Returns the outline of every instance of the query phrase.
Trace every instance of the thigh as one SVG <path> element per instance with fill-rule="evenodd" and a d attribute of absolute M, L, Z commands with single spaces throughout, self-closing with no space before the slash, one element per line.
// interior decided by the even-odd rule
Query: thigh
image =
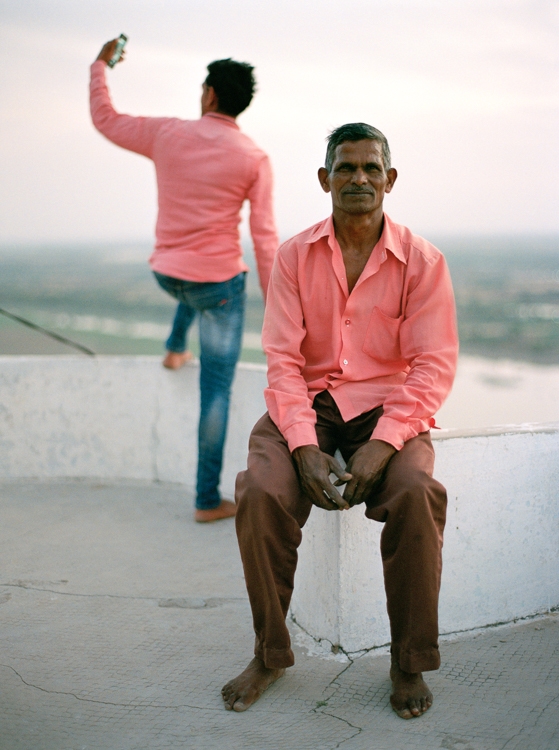
<path fill-rule="evenodd" d="M 237 521 L 240 521 L 249 508 L 251 513 L 262 514 L 262 520 L 271 514 L 276 517 L 276 528 L 282 526 L 289 517 L 295 520 L 298 526 L 302 527 L 306 521 L 313 505 L 301 491 L 298 477 L 294 463 L 286 441 L 267 413 L 256 424 L 252 431 L 249 442 L 249 451 L 246 471 L 240 472 L 237 478 L 236 491 L 236 499 L 238 504 Z"/>
<path fill-rule="evenodd" d="M 236 364 L 241 347 L 244 322 L 245 296 L 245 275 L 241 274 L 229 281 L 213 285 L 213 289 L 199 290 L 196 301 L 200 314 L 199 322 L 200 328 L 200 342 L 203 358 L 224 360 L 224 366 Z"/>
<path fill-rule="evenodd" d="M 434 458 L 434 451 L 429 432 L 424 432 L 406 442 L 403 448 L 392 457 L 386 469 L 383 480 L 371 498 L 367 502 L 367 516 L 379 521 L 385 521 L 389 511 L 397 508 L 398 504 L 402 503 L 411 510 L 412 498 L 417 498 L 422 504 L 426 498 L 442 498 L 446 503 L 446 495 L 442 486 L 433 478 Z"/>
<path fill-rule="evenodd" d="M 161 274 L 157 272 L 153 271 L 153 274 L 159 286 L 166 292 L 176 299 L 181 301 L 183 287 L 185 283 L 183 280 Z"/>

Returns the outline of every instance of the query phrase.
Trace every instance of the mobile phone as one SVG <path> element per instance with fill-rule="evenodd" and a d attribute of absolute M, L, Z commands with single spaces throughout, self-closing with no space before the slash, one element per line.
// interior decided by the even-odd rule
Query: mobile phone
<path fill-rule="evenodd" d="M 124 34 L 120 34 L 113 55 L 108 63 L 109 67 L 113 68 L 117 64 L 121 57 L 125 45 L 129 38 Z"/>

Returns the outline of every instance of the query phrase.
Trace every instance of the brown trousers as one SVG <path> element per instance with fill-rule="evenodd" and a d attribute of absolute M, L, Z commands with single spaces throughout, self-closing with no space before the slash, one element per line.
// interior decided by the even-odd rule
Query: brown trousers
<path fill-rule="evenodd" d="M 365 516 L 384 524 L 380 541 L 388 612 L 391 630 L 391 650 L 401 669 L 407 672 L 417 672 L 437 669 L 440 665 L 438 645 L 438 599 L 442 566 L 441 555 L 446 508 L 446 490 L 432 477 L 434 453 L 429 434 L 423 433 L 408 441 L 390 460 L 381 484 L 366 504 Z M 256 635 L 255 654 L 270 668 L 289 667 L 295 662 L 285 621 L 292 595 L 298 548 L 302 538 L 302 530 L 313 504 L 301 491 L 294 463 L 286 442 L 267 413 L 255 425 L 250 438 L 247 470 L 238 474 L 236 486 L 236 527 Z M 317 414 L 316 430 L 320 449 L 332 456 L 338 448 L 346 461 L 363 444 L 368 441 L 382 412 L 382 406 L 344 423 L 334 401 L 328 392 L 322 392 L 315 399 L 313 406 Z"/>

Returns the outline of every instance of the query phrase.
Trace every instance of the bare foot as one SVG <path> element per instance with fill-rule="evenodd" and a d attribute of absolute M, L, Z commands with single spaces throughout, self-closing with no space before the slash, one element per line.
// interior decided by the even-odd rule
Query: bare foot
<path fill-rule="evenodd" d="M 228 518 L 234 517 L 236 513 L 236 506 L 234 502 L 228 500 L 222 499 L 220 505 L 215 508 L 209 509 L 195 509 L 195 521 L 199 523 L 208 523 Z"/>
<path fill-rule="evenodd" d="M 165 368 L 173 370 L 178 370 L 185 364 L 192 359 L 192 353 L 188 350 L 182 353 L 176 352 L 168 351 L 162 363 Z"/>
<path fill-rule="evenodd" d="M 402 671 L 397 663 L 393 659 L 391 664 L 390 675 L 393 685 L 390 700 L 393 709 L 402 719 L 409 719 L 420 716 L 430 708 L 433 702 L 433 696 L 424 680 L 421 673 L 409 673 Z"/>
<path fill-rule="evenodd" d="M 221 692 L 227 710 L 233 710 L 239 712 L 246 711 L 252 704 L 258 700 L 265 690 L 285 673 L 285 668 L 279 669 L 270 669 L 265 667 L 261 659 L 254 657 L 243 672 L 224 686 Z"/>

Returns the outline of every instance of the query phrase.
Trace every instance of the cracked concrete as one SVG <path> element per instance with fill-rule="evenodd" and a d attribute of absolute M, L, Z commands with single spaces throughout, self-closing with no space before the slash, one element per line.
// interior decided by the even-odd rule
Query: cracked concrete
<path fill-rule="evenodd" d="M 46 481 L 0 481 L 0 750 L 157 750 L 165 748 L 196 750 L 373 750 L 559 750 L 559 616 L 555 614 L 442 640 L 442 668 L 426 676 L 436 698 L 433 708 L 419 720 L 401 721 L 389 707 L 388 649 L 353 654 L 333 653 L 330 642 L 318 643 L 291 621 L 297 663 L 245 715 L 224 711 L 220 697 L 220 686 L 245 667 L 252 651 L 251 619 L 232 521 L 205 526 L 193 524 L 191 498 L 182 486 L 148 482 Z"/>

